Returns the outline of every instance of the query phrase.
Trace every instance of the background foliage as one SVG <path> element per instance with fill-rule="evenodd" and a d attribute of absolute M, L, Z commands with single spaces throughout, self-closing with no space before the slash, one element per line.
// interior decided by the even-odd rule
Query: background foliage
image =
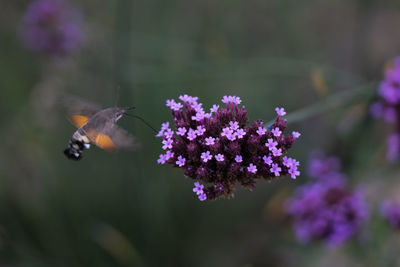
<path fill-rule="evenodd" d="M 398 250 L 400 239 L 374 214 L 361 239 L 337 249 L 328 249 L 319 244 L 303 246 L 297 243 L 292 232 L 290 221 L 282 212 L 282 203 L 292 190 L 307 181 L 306 164 L 309 153 L 313 148 L 321 148 L 343 160 L 344 169 L 354 184 L 361 183 L 373 212 L 382 197 L 395 196 L 399 189 L 397 164 L 389 165 L 385 159 L 385 134 L 388 129 L 384 123 L 372 121 L 368 114 L 368 105 L 375 98 L 376 84 L 381 78 L 385 62 L 400 53 L 400 2 L 393 0 L 338 0 L 334 1 L 250 0 L 131 1 L 127 0 L 103 1 L 73 1 L 84 13 L 86 43 L 78 53 L 68 58 L 53 58 L 25 50 L 17 34 L 21 17 L 29 1 L 22 0 L 3 1 L 0 10 L 0 134 L 2 142 L 0 156 L 0 266 L 329 266 L 384 266 L 400 264 Z M 128 118 L 121 119 L 120 124 L 138 137 L 144 148 L 135 153 L 122 152 L 108 153 L 95 148 L 86 152 L 81 162 L 69 162 L 62 153 L 74 129 L 68 122 L 56 99 L 58 94 L 67 93 L 109 106 L 114 103 L 114 89 L 121 85 L 121 105 L 135 105 L 135 112 L 156 127 L 171 117 L 164 101 L 184 93 L 199 96 L 207 108 L 227 94 L 240 95 L 251 119 L 272 120 L 275 106 L 284 106 L 289 113 L 289 130 L 299 130 L 303 135 L 290 152 L 302 163 L 302 176 L 296 180 L 286 178 L 270 182 L 259 182 L 254 192 L 238 190 L 235 199 L 203 203 L 198 201 L 192 191 L 192 182 L 184 178 L 181 171 L 155 164 L 162 147 L 153 132 L 138 121 Z"/>

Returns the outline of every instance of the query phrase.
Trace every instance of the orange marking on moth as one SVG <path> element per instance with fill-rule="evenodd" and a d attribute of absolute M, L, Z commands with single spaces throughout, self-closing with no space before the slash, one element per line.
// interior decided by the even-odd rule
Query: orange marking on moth
<path fill-rule="evenodd" d="M 114 142 L 111 139 L 108 135 L 102 133 L 98 133 L 94 140 L 95 144 L 101 148 L 110 151 L 115 151 L 116 149 Z"/>
<path fill-rule="evenodd" d="M 72 123 L 78 128 L 80 128 L 86 124 L 89 120 L 90 118 L 86 116 L 80 115 L 70 115 L 69 118 Z"/>

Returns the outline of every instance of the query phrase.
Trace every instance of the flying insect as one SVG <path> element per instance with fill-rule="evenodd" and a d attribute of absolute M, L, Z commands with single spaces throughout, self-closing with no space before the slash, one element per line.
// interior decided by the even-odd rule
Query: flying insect
<path fill-rule="evenodd" d="M 102 109 L 97 106 L 72 97 L 68 97 L 64 99 L 64 103 L 69 110 L 69 120 L 78 128 L 74 133 L 69 141 L 68 147 L 64 151 L 65 156 L 69 159 L 74 160 L 80 160 L 82 157 L 82 153 L 85 149 L 89 149 L 91 144 L 93 144 L 107 151 L 113 151 L 121 149 L 126 149 L 131 150 L 137 148 L 138 144 L 133 136 L 123 129 L 116 125 L 117 121 L 125 115 L 131 115 L 126 113 L 128 111 L 134 109 L 134 107 L 118 107 L 119 88 L 117 88 L 115 106 L 110 108 Z"/>

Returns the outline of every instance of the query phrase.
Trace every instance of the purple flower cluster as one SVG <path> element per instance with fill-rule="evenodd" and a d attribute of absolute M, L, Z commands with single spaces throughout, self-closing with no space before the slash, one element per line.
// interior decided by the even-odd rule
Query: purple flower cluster
<path fill-rule="evenodd" d="M 338 160 L 335 160 L 336 164 L 332 164 L 334 158 L 325 158 L 324 164 L 320 158 L 311 161 L 310 166 L 310 173 L 323 176 L 315 176 L 317 179 L 302 186 L 297 189 L 287 203 L 287 211 L 293 217 L 294 223 L 294 229 L 297 237 L 300 242 L 305 243 L 312 241 L 321 241 L 325 243 L 329 246 L 336 246 L 355 236 L 359 233 L 360 228 L 368 218 L 368 213 L 366 204 L 360 192 L 350 189 L 347 184 L 344 176 L 340 173 L 334 174 L 333 170 L 337 168 Z M 331 175 L 326 175 L 328 169 Z"/>
<path fill-rule="evenodd" d="M 322 179 L 326 180 L 331 179 L 344 179 L 345 175 L 340 172 L 341 166 L 340 160 L 336 157 L 332 156 L 331 157 L 327 156 L 320 150 L 316 150 L 311 152 L 311 156 L 308 165 L 308 175 L 313 178 L 318 179 Z"/>
<path fill-rule="evenodd" d="M 396 200 L 398 201 L 385 201 L 382 203 L 381 212 L 382 216 L 386 219 L 393 228 L 400 229 L 400 200 Z"/>
<path fill-rule="evenodd" d="M 371 114 L 376 118 L 383 118 L 386 122 L 394 125 L 395 132 L 387 138 L 388 147 L 387 156 L 388 160 L 393 161 L 397 160 L 399 156 L 400 148 L 400 79 L 400 57 L 398 57 L 393 60 L 393 63 L 391 67 L 386 69 L 385 74 L 384 80 L 380 83 L 378 92 L 381 98 L 381 100 L 372 104 L 370 108 Z"/>
<path fill-rule="evenodd" d="M 21 37 L 26 47 L 31 50 L 37 52 L 44 52 L 56 56 L 63 56 L 71 53 L 79 47 L 83 41 L 82 24 L 81 14 L 62 0 L 34 0 L 28 7 L 22 19 Z"/>
<path fill-rule="evenodd" d="M 299 162 L 285 155 L 300 134 L 296 132 L 285 136 L 283 133 L 286 128 L 286 120 L 281 118 L 286 114 L 283 108 L 275 108 L 278 115 L 272 126 L 265 128 L 262 121 L 256 121 L 248 126 L 247 110 L 241 105 L 241 98 L 234 96 L 224 96 L 222 100 L 224 106 L 214 105 L 207 114 L 196 97 L 184 95 L 178 98 L 183 102 L 177 102 L 173 100 L 167 100 L 167 105 L 172 111 L 174 121 L 175 131 L 170 128 L 169 122 L 163 123 L 160 131 L 157 136 L 162 138 L 163 149 L 166 154 L 161 154 L 158 160 L 159 164 L 169 164 L 183 169 L 186 176 L 209 185 L 207 189 L 197 181 L 193 190 L 198 196 L 201 201 L 233 196 L 235 184 L 239 183 L 245 187 L 251 189 L 255 187 L 256 179 L 263 178 L 268 180 L 285 175 L 289 175 L 294 179 L 301 174 L 298 170 Z"/>

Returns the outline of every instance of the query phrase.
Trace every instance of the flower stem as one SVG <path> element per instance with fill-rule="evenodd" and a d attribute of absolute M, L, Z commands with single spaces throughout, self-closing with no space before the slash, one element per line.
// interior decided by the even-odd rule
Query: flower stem
<path fill-rule="evenodd" d="M 333 95 L 328 97 L 324 100 L 303 108 L 291 113 L 286 116 L 287 121 L 291 123 L 301 121 L 320 114 L 324 112 L 338 107 L 347 105 L 360 98 L 365 97 L 370 97 L 375 91 L 376 86 L 376 82 L 372 82 L 368 84 L 361 86 L 351 90 L 346 90 Z M 271 121 L 266 124 L 270 125 L 274 122 Z"/>

